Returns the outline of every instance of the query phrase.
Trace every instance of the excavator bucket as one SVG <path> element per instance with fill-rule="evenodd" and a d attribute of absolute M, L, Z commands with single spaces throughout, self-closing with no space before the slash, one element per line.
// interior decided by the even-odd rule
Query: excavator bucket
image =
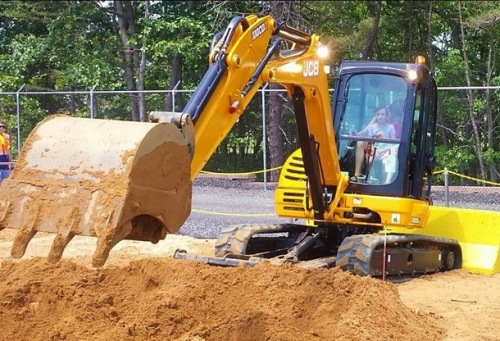
<path fill-rule="evenodd" d="M 96 268 L 104 264 L 112 247 L 122 239 L 150 241 L 154 243 L 165 238 L 167 233 L 176 233 L 190 214 L 192 187 L 190 175 L 190 152 L 184 136 L 173 123 L 146 123 L 78 118 L 62 115 L 53 115 L 40 122 L 27 138 L 15 168 L 8 179 L 4 180 L 0 186 L 0 230 L 7 228 L 18 229 L 11 252 L 13 259 L 22 257 L 30 241 L 38 231 L 56 234 L 48 257 L 50 261 L 58 261 L 62 256 L 65 247 L 75 235 L 97 236 L 97 245 L 91 263 Z"/>
<path fill-rule="evenodd" d="M 424 229 L 399 229 L 391 227 L 391 231 L 405 233 L 413 233 L 426 235 L 435 237 L 450 238 L 458 241 L 462 250 L 462 268 L 475 273 L 490 275 L 500 273 L 500 212 L 435 206 L 431 206 L 429 219 Z"/>

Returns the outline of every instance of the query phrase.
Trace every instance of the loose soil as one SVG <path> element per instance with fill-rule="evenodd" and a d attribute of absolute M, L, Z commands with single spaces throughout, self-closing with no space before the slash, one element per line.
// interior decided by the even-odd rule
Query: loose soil
<path fill-rule="evenodd" d="M 289 266 L 274 266 L 263 264 L 254 268 L 221 268 L 195 262 L 171 259 L 176 248 L 186 249 L 189 253 L 210 255 L 213 251 L 214 239 L 198 239 L 181 235 L 171 235 L 156 245 L 142 242 L 122 241 L 113 250 L 105 266 L 98 269 L 89 267 L 96 240 L 89 237 L 77 237 L 68 245 L 61 261 L 52 265 L 45 260 L 53 236 L 41 234 L 32 240 L 22 260 L 11 260 L 9 255 L 15 230 L 0 231 L 0 314 L 3 340 L 174 340 L 178 341 L 227 340 L 399 340 L 500 340 L 500 294 L 500 275 L 486 276 L 471 274 L 462 270 L 428 276 L 397 284 L 354 275 L 336 269 L 310 270 Z"/>

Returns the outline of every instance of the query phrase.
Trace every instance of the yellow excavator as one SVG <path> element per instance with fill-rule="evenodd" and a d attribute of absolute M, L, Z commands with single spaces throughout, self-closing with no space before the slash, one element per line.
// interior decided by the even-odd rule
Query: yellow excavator
<path fill-rule="evenodd" d="M 325 48 L 317 35 L 298 30 L 267 16 L 235 16 L 224 32 L 212 38 L 209 68 L 182 112 L 151 112 L 147 123 L 78 118 L 62 115 L 53 115 L 40 122 L 27 138 L 14 171 L 0 186 L 0 228 L 18 229 L 11 252 L 12 258 L 22 257 L 30 241 L 38 231 L 56 233 L 48 258 L 54 262 L 61 258 L 65 247 L 75 235 L 96 236 L 98 242 L 91 262 L 96 268 L 103 265 L 114 245 L 124 239 L 158 242 L 181 228 L 191 211 L 192 183 L 263 83 L 277 83 L 284 87 L 293 103 L 300 146 L 287 160 L 281 172 L 275 195 L 276 213 L 288 223 L 268 225 L 238 225 L 225 228 L 216 243 L 215 257 L 203 257 L 178 251 L 174 258 L 197 260 L 220 265 L 253 265 L 264 260 L 279 263 L 288 262 L 308 267 L 340 267 L 360 275 L 381 276 L 404 276 L 456 269 L 464 266 L 485 272 L 498 270 L 498 246 L 500 239 L 491 222 L 498 221 L 498 216 L 480 215 L 480 220 L 487 225 L 480 234 L 466 224 L 478 219 L 478 211 L 461 212 L 446 208 L 434 208 L 430 201 L 431 180 L 434 164 L 434 141 L 436 122 L 437 88 L 432 73 L 421 59 L 413 63 L 344 61 L 335 73 L 335 89 L 331 97 L 328 86 L 328 67 L 324 61 Z M 488 258 L 473 256 L 482 250 L 488 247 Z"/>

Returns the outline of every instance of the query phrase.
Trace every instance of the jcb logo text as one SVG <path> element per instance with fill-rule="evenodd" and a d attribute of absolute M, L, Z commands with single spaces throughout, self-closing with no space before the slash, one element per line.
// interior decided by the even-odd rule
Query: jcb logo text
<path fill-rule="evenodd" d="M 319 75 L 319 61 L 311 60 L 307 61 L 307 59 L 304 63 L 303 74 L 304 77 L 308 77 L 315 76 Z"/>
<path fill-rule="evenodd" d="M 252 40 L 254 40 L 258 37 L 263 33 L 266 31 L 266 27 L 264 23 L 263 23 L 257 27 L 257 28 L 252 31 Z"/>

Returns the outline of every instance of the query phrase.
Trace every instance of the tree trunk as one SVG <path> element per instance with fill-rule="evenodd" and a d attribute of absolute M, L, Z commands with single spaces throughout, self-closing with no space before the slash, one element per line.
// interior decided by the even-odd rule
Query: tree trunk
<path fill-rule="evenodd" d="M 282 144 L 281 126 L 283 99 L 278 91 L 274 91 L 272 90 L 282 89 L 281 85 L 274 84 L 270 84 L 268 88 L 272 91 L 269 94 L 268 111 L 269 118 L 268 122 L 269 138 L 269 148 L 270 164 L 271 168 L 279 167 L 283 165 L 285 159 Z M 277 20 L 282 19 L 284 7 L 287 5 L 285 1 L 275 1 L 272 5 L 271 15 Z M 278 181 L 279 173 L 277 170 L 270 173 L 270 181 L 274 182 Z"/>
<path fill-rule="evenodd" d="M 146 34 L 143 34 L 142 44 L 142 48 L 140 54 L 140 60 L 138 80 L 137 82 L 138 98 L 139 115 L 140 121 L 144 122 L 147 120 L 145 111 L 146 109 L 146 102 L 144 90 L 145 90 L 144 85 L 145 81 L 146 61 L 146 53 L 147 41 Z M 149 18 L 149 0 L 144 0 L 145 17 L 145 21 L 148 22 Z"/>
<path fill-rule="evenodd" d="M 468 89 L 466 92 L 468 104 L 468 114 L 473 135 L 474 143 L 473 147 L 478 160 L 479 167 L 481 179 L 486 180 L 486 174 L 482 151 L 481 146 L 481 141 L 478 126 L 474 116 L 474 98 L 472 90 Z M 469 66 L 469 62 L 466 49 L 467 48 L 466 43 L 464 28 L 464 24 L 462 18 L 462 4 L 459 0 L 458 5 L 459 21 L 461 36 L 462 47 L 464 63 L 464 68 L 466 79 L 467 87 L 471 87 L 470 73 Z"/>
<path fill-rule="evenodd" d="M 404 42 L 406 54 L 405 56 L 407 61 L 412 61 L 413 55 L 413 49 L 412 51 L 414 33 L 413 32 L 413 22 L 412 18 L 413 10 L 412 2 L 406 2 L 405 5 L 405 21 L 407 22 L 405 38 L 405 42 Z"/>
<path fill-rule="evenodd" d="M 428 17 L 427 19 L 428 23 L 427 28 L 427 46 L 428 50 L 427 55 L 428 53 L 427 60 L 428 58 L 429 68 L 434 71 L 434 59 L 432 45 L 433 47 L 433 42 L 432 29 L 433 31 L 432 22 L 432 16 L 433 2 L 429 1 Z"/>
<path fill-rule="evenodd" d="M 167 90 L 182 90 L 182 78 L 183 60 L 181 54 L 176 54 L 172 57 L 171 66 L 171 73 L 169 78 L 169 82 Z M 186 102 L 182 92 L 173 92 L 168 92 L 165 97 L 165 107 L 167 111 L 181 111 L 185 106 Z M 192 10 L 194 6 L 194 1 L 190 0 L 192 1 L 187 1 L 187 6 L 188 10 Z M 184 29 L 181 29 L 179 33 L 179 38 L 184 37 L 186 33 Z"/>
<path fill-rule="evenodd" d="M 433 1 L 429 1 L 428 7 L 427 26 L 427 56 L 429 68 L 434 71 L 434 63 L 433 52 L 432 45 L 433 47 L 432 27 L 433 5 Z M 444 127 L 444 121 L 443 114 L 438 101 L 437 114 L 436 123 L 437 121 L 437 130 L 441 132 L 439 135 L 442 137 L 442 144 L 446 146 L 447 145 L 447 141 L 446 137 L 447 133 Z"/>
<path fill-rule="evenodd" d="M 367 44 L 365 48 L 362 53 L 361 60 L 367 60 L 371 57 L 372 53 L 373 46 L 375 45 L 378 35 L 378 28 L 380 19 L 381 9 L 381 0 L 374 1 L 376 2 L 369 1 L 365 4 L 373 15 L 374 18 L 373 21 L 372 29 L 368 38 Z M 373 5 L 376 7 L 372 10 Z"/>
<path fill-rule="evenodd" d="M 182 90 L 182 66 L 183 68 L 182 60 L 182 56 L 178 54 L 173 56 L 171 64 L 171 71 L 168 85 L 167 90 Z M 165 111 L 180 111 L 185 107 L 185 100 L 183 95 L 182 97 L 182 92 L 175 92 L 175 104 L 174 101 L 174 92 L 168 92 L 165 97 Z"/>
<path fill-rule="evenodd" d="M 284 102 L 283 99 L 283 94 L 275 90 L 283 89 L 280 85 L 274 84 L 270 84 L 269 89 L 270 89 L 268 111 L 269 122 L 268 126 L 269 136 L 269 145 L 270 167 L 274 168 L 282 166 L 285 160 L 281 130 L 283 107 Z M 279 173 L 277 170 L 270 173 L 270 181 L 274 182 L 278 181 Z"/>
<path fill-rule="evenodd" d="M 137 51 L 136 52 L 137 46 L 130 46 L 130 36 L 137 34 L 136 30 L 134 14 L 131 2 L 125 1 L 115 0 L 114 5 L 116 10 L 117 30 L 118 37 L 122 43 L 123 49 L 121 53 L 126 84 L 129 91 L 133 91 L 137 90 L 136 76 L 135 72 L 138 68 L 140 64 Z M 136 94 L 131 92 L 130 96 L 131 114 L 132 120 L 136 121 L 140 121 L 140 112 Z"/>
<path fill-rule="evenodd" d="M 490 89 L 486 89 L 485 102 L 486 102 L 485 111 L 486 109 L 487 131 L 487 148 L 495 149 L 496 143 L 494 132 L 494 121 L 491 102 L 492 102 L 491 93 Z M 490 41 L 488 53 L 486 83 L 485 85 L 489 87 L 491 83 L 492 76 L 494 72 L 495 58 L 495 39 L 489 30 L 488 33 L 490 36 Z M 498 178 L 494 163 L 489 167 L 490 169 L 490 181 L 496 182 Z"/>

